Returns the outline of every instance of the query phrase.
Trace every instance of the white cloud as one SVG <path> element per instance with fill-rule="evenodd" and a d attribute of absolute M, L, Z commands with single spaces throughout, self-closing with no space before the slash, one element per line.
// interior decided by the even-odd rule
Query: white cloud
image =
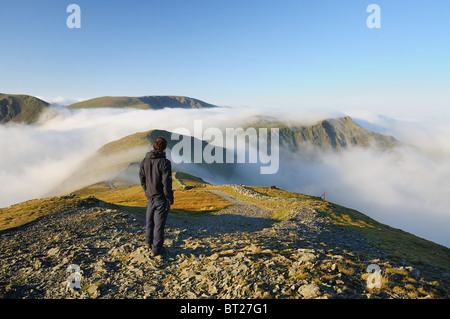
<path fill-rule="evenodd" d="M 384 134 L 394 136 L 403 142 L 417 147 L 430 154 L 440 154 L 444 156 L 450 153 L 450 127 L 448 124 L 449 119 L 445 116 L 433 117 L 426 116 L 422 117 L 418 117 L 406 115 L 405 117 L 399 118 L 388 117 L 368 111 L 362 110 L 350 110 L 343 112 L 350 116 L 362 127 Z"/>
<path fill-rule="evenodd" d="M 418 147 L 399 148 L 394 152 L 379 153 L 371 150 L 353 149 L 340 154 L 316 153 L 310 156 L 281 156 L 279 173 L 275 175 L 258 175 L 260 164 L 253 168 L 240 170 L 234 181 L 247 184 L 276 185 L 282 188 L 317 196 L 326 191 L 328 200 L 360 211 L 379 221 L 440 243 L 450 246 L 450 238 L 446 232 L 449 227 L 450 187 L 450 130 L 441 122 L 425 122 L 401 121 L 367 113 L 359 112 L 358 116 L 369 124 L 376 127 Z M 70 110 L 63 108 L 50 108 L 45 116 L 46 120 L 35 126 L 12 124 L 0 126 L 0 185 L 4 186 L 0 200 L 0 208 L 17 202 L 43 196 L 71 174 L 76 165 L 106 143 L 134 133 L 156 129 L 172 130 L 181 127 L 193 130 L 194 119 L 203 119 L 203 127 L 237 127 L 261 114 L 261 110 L 251 108 L 183 109 L 144 110 L 130 109 L 90 109 Z M 292 121 L 310 123 L 337 114 L 271 110 L 264 109 L 265 114 Z"/>

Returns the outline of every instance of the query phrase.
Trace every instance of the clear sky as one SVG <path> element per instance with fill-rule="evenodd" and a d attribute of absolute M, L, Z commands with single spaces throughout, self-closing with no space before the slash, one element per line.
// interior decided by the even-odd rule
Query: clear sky
<path fill-rule="evenodd" d="M 109 0 L 0 0 L 0 92 L 28 94 L 41 97 L 71 99 L 104 96 L 183 95 L 198 98 L 217 105 L 337 109 L 364 109 L 379 113 L 418 114 L 422 112 L 436 116 L 450 115 L 450 0 L 314 0 L 309 1 L 219 0 Z M 66 24 L 67 6 L 73 2 L 81 7 L 81 29 L 69 29 Z M 368 29 L 366 7 L 373 2 L 381 7 L 381 29 Z"/>

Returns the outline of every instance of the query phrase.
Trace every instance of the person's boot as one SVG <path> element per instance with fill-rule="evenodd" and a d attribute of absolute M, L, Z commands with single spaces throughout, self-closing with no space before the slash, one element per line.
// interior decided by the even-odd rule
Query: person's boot
<path fill-rule="evenodd" d="M 163 247 L 159 252 L 155 253 L 156 252 L 151 252 L 150 256 L 153 257 L 159 256 L 164 257 L 166 254 L 166 249 Z"/>

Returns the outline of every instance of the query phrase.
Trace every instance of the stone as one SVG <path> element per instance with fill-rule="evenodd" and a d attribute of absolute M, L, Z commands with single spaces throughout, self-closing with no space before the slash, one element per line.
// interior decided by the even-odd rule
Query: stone
<path fill-rule="evenodd" d="M 87 291 L 91 297 L 96 298 L 99 296 L 99 287 L 95 284 L 93 285 L 91 285 L 87 290 Z"/>
<path fill-rule="evenodd" d="M 253 204 L 229 195 L 226 199 L 233 204 L 225 209 L 196 218 L 188 218 L 181 216 L 170 216 L 167 221 L 165 246 L 171 246 L 166 257 L 149 258 L 149 251 L 145 246 L 145 216 L 119 211 L 110 211 L 107 205 L 101 206 L 93 202 L 88 205 L 65 209 L 44 217 L 26 226 L 0 233 L 0 298 L 53 299 L 78 298 L 103 298 L 107 299 L 146 298 L 176 299 L 181 298 L 241 298 L 367 298 L 361 275 L 369 261 L 359 258 L 366 253 L 379 257 L 378 263 L 393 263 L 392 267 L 400 266 L 383 254 L 367 246 L 354 235 L 350 236 L 343 229 L 330 231 L 331 224 L 321 223 L 327 218 L 315 212 L 313 208 L 297 209 L 286 219 L 274 222 L 270 218 L 270 212 L 260 209 Z M 428 292 L 427 298 L 448 298 L 446 290 L 423 274 L 424 280 L 409 281 L 408 284 Z M 81 287 L 77 289 L 67 289 L 67 267 L 71 264 L 80 265 Z M 370 298 L 398 297 L 403 298 L 413 298 L 406 293 L 386 291 L 382 296 L 375 292 Z M 447 269 L 430 267 L 427 271 L 433 271 L 440 276 L 450 277 Z M 420 274 L 412 266 L 403 268 L 416 278 Z M 275 199 L 295 203 L 297 199 Z M 266 198 L 249 190 L 252 196 Z M 406 259 L 401 265 L 410 265 Z"/>
<path fill-rule="evenodd" d="M 190 291 L 188 291 L 187 294 L 187 298 L 190 299 L 196 299 L 197 297 L 197 296 L 194 292 Z"/>
<path fill-rule="evenodd" d="M 252 242 L 252 244 L 246 247 L 245 250 L 251 253 L 252 254 L 254 254 L 260 251 L 260 248 L 255 245 Z"/>
<path fill-rule="evenodd" d="M 299 257 L 298 261 L 301 262 L 310 262 L 315 260 L 316 258 L 316 256 L 314 254 L 310 253 L 302 253 Z"/>
<path fill-rule="evenodd" d="M 307 284 L 299 287 L 298 292 L 306 299 L 310 299 L 317 298 L 318 295 L 320 291 L 319 287 L 315 284 Z"/>
<path fill-rule="evenodd" d="M 42 264 L 43 263 L 39 260 L 36 260 L 33 265 L 34 269 L 36 269 L 36 270 L 40 268 Z"/>
<path fill-rule="evenodd" d="M 149 285 L 144 285 L 144 292 L 147 293 L 153 293 L 157 290 L 157 286 Z"/>
<path fill-rule="evenodd" d="M 212 287 L 208 289 L 208 292 L 210 295 L 214 295 L 218 293 L 218 291 L 216 287 L 217 286 L 212 286 Z"/>
<path fill-rule="evenodd" d="M 130 262 L 133 263 L 141 264 L 147 261 L 149 257 L 148 256 L 149 253 L 143 250 L 144 249 L 140 249 L 133 252 L 129 255 L 131 259 Z"/>
<path fill-rule="evenodd" d="M 57 247 L 51 249 L 50 248 L 47 252 L 48 255 L 50 256 L 54 256 L 58 254 L 59 252 L 59 248 Z"/>
<path fill-rule="evenodd" d="M 210 259 L 208 260 L 213 260 L 213 261 L 218 259 L 219 258 L 219 254 L 215 253 L 206 258 Z"/>
<path fill-rule="evenodd" d="M 243 259 L 245 256 L 246 255 L 242 252 L 238 252 L 240 253 L 236 254 L 235 258 L 238 259 Z"/>

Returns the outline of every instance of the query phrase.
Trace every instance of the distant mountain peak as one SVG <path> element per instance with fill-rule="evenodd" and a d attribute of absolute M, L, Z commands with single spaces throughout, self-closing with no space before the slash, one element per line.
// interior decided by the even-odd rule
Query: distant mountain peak
<path fill-rule="evenodd" d="M 35 97 L 27 95 L 22 95 L 4 94 L 0 93 L 0 123 L 2 124 L 6 123 L 10 121 L 15 122 L 20 122 L 30 124 L 35 122 L 38 120 L 39 116 L 44 109 L 49 106 L 49 103 Z"/>
<path fill-rule="evenodd" d="M 104 107 L 115 108 L 127 108 L 150 109 L 161 109 L 166 107 L 173 108 L 207 108 L 216 107 L 216 106 L 197 99 L 183 96 L 143 96 L 139 97 L 117 96 L 104 96 L 72 104 L 66 107 L 73 109 L 78 108 L 100 108 Z"/>
<path fill-rule="evenodd" d="M 346 148 L 355 146 L 364 147 L 374 147 L 381 150 L 389 149 L 401 144 L 393 136 L 387 136 L 367 130 L 361 127 L 348 116 L 345 117 L 326 119 L 318 122 L 312 125 L 285 125 L 280 128 L 280 143 L 283 144 L 293 151 L 297 151 L 307 143 L 317 146 L 323 149 L 341 150 Z"/>

